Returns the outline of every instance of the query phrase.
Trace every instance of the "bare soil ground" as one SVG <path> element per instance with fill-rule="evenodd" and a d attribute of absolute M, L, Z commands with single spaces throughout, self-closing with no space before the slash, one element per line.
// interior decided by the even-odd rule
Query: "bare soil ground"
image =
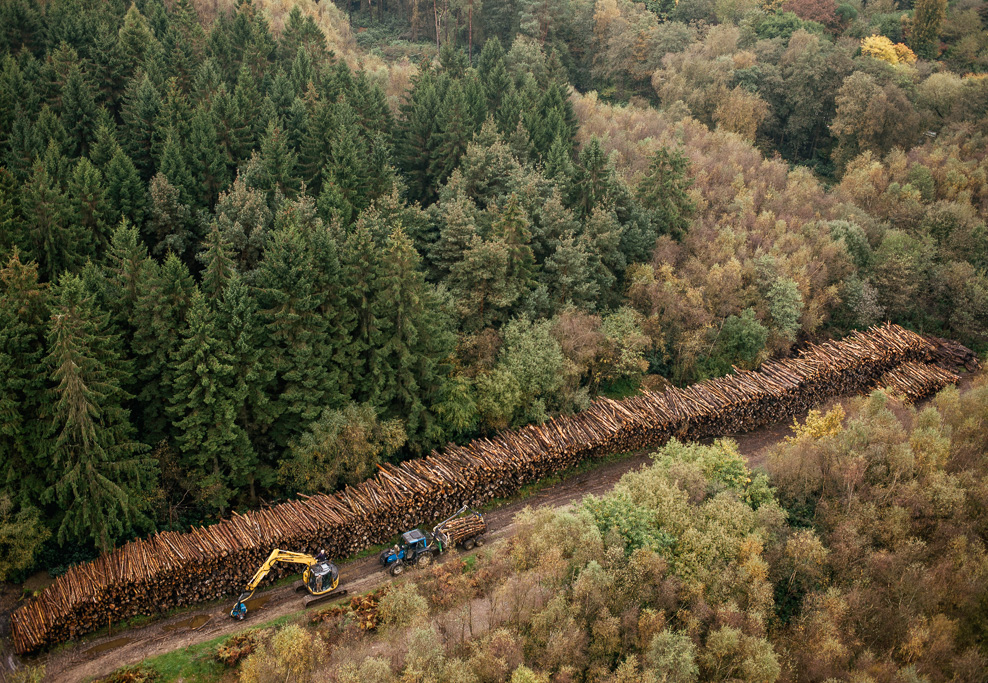
<path fill-rule="evenodd" d="M 47 681 L 75 683 L 106 675 L 118 668 L 138 663 L 145 659 L 244 630 L 257 624 L 302 610 L 302 598 L 289 583 L 260 593 L 247 604 L 250 612 L 245 622 L 234 621 L 227 616 L 233 600 L 201 606 L 169 618 L 60 647 L 49 653 L 23 659 L 23 663 L 45 663 Z M 526 506 L 564 507 L 590 494 L 600 495 L 610 490 L 626 472 L 639 468 L 651 460 L 645 452 L 607 463 L 595 469 L 570 476 L 525 498 L 508 503 L 485 514 L 489 527 L 488 540 L 512 536 L 514 515 Z M 350 596 L 370 591 L 391 580 L 389 575 L 381 570 L 376 555 L 340 563 L 340 585 L 348 590 Z M 763 463 L 765 448 L 791 434 L 791 422 L 772 424 L 750 433 L 726 436 L 735 440 L 752 468 Z M 0 680 L 20 662 L 10 653 L 9 639 L 5 640 L 0 667 Z M 971 384 L 971 377 L 965 374 L 960 388 L 965 391 Z M 852 398 L 840 398 L 836 401 L 846 405 Z M 835 401 L 821 407 L 827 410 Z"/>

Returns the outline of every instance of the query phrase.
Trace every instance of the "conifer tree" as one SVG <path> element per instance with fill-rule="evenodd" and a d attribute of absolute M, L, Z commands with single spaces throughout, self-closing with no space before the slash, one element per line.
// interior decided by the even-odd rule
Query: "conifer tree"
<path fill-rule="evenodd" d="M 158 163 L 159 174 L 163 176 L 178 192 L 178 197 L 181 202 L 186 205 L 190 204 L 195 192 L 195 184 L 191 173 L 186 163 L 184 147 L 179 138 L 173 131 L 169 131 Z"/>
<path fill-rule="evenodd" d="M 291 439 L 301 434 L 319 414 L 327 394 L 328 348 L 326 342 L 326 320 L 318 313 L 322 301 L 316 290 L 317 275 L 311 253 L 304 236 L 296 226 L 289 224 L 271 234 L 257 276 L 260 308 L 264 325 L 263 344 L 266 350 L 263 360 L 273 378 L 270 412 L 273 418 L 268 437 L 279 451 L 287 446 Z"/>
<path fill-rule="evenodd" d="M 141 292 L 140 286 L 143 276 L 153 272 L 153 264 L 148 263 L 148 255 L 147 248 L 141 240 L 137 227 L 124 219 L 114 229 L 111 237 L 106 260 L 106 299 L 113 326 L 122 333 L 125 349 L 130 350 L 134 334 L 135 314 L 136 305 Z"/>
<path fill-rule="evenodd" d="M 274 476 L 272 464 L 259 461 L 254 444 L 262 443 L 261 436 L 273 421 L 272 406 L 269 397 L 269 386 L 274 377 L 271 366 L 261 360 L 267 351 L 262 345 L 264 330 L 257 304 L 250 292 L 249 288 L 238 273 L 234 272 L 226 282 L 217 310 L 217 329 L 225 349 L 230 353 L 232 371 L 230 379 L 231 395 L 243 397 L 238 404 L 236 420 L 238 426 L 247 436 L 251 444 L 248 453 L 254 456 L 255 465 L 247 468 L 246 477 L 252 502 L 256 501 L 257 485 L 270 485 Z"/>
<path fill-rule="evenodd" d="M 156 139 L 154 125 L 161 108 L 161 98 L 148 76 L 144 74 L 131 80 L 128 85 L 121 110 L 121 117 L 124 123 L 123 146 L 144 181 L 148 181 L 153 176 Z"/>
<path fill-rule="evenodd" d="M 155 443 L 170 435 L 170 422 L 165 413 L 166 403 L 161 399 L 173 394 L 175 368 L 172 362 L 186 326 L 185 318 L 194 286 L 194 282 L 186 267 L 176 255 L 170 253 L 162 266 L 149 259 L 144 262 L 138 282 L 138 297 L 134 309 L 132 350 L 135 363 L 136 392 L 141 411 L 141 432 L 148 443 Z"/>
<path fill-rule="evenodd" d="M 570 233 L 562 238 L 554 253 L 545 262 L 545 279 L 553 302 L 559 309 L 569 302 L 582 310 L 593 310 L 598 299 L 600 290 L 592 272 L 592 255 L 587 252 L 585 244 L 575 239 Z"/>
<path fill-rule="evenodd" d="M 518 292 L 508 276 L 509 249 L 502 240 L 486 241 L 475 235 L 470 241 L 469 248 L 463 253 L 463 259 L 453 265 L 447 282 L 461 320 L 461 328 L 468 332 L 475 332 L 507 320 L 509 308 L 518 300 Z"/>
<path fill-rule="evenodd" d="M 226 159 L 218 140 L 216 128 L 210 110 L 201 106 L 196 111 L 190 126 L 190 135 L 186 149 L 189 171 L 193 181 L 193 201 L 199 208 L 212 208 L 219 194 L 230 183 L 230 174 Z"/>
<path fill-rule="evenodd" d="M 196 225 L 190 208 L 183 200 L 180 190 L 167 179 L 163 173 L 158 173 L 152 180 L 150 186 L 151 203 L 148 217 L 143 232 L 154 256 L 161 257 L 168 253 L 173 253 L 189 263 L 197 242 Z"/>
<path fill-rule="evenodd" d="M 61 92 L 62 105 L 61 114 L 62 122 L 69 140 L 69 152 L 71 156 L 82 156 L 88 153 L 89 148 L 97 115 L 97 109 L 95 101 L 95 90 L 77 62 L 72 65 Z"/>
<path fill-rule="evenodd" d="M 198 255 L 198 259 L 202 265 L 201 280 L 203 294 L 213 304 L 219 301 L 227 283 L 236 271 L 232 255 L 232 245 L 220 229 L 218 223 L 214 221 L 202 244 L 202 249 Z"/>
<path fill-rule="evenodd" d="M 472 119 L 467 108 L 467 102 L 460 81 L 454 81 L 447 90 L 438 111 L 439 129 L 435 135 L 435 150 L 432 156 L 429 174 L 434 183 L 443 183 L 458 165 L 474 132 Z"/>
<path fill-rule="evenodd" d="M 343 265 L 343 280 L 346 284 L 346 305 L 356 316 L 351 343 L 347 351 L 351 364 L 349 370 L 354 399 L 358 402 L 378 405 L 385 379 L 385 360 L 382 355 L 385 341 L 380 317 L 384 314 L 378 294 L 381 287 L 381 243 L 372 231 L 370 221 L 362 220 L 347 238 L 341 260 Z"/>
<path fill-rule="evenodd" d="M 659 234 L 666 234 L 678 239 L 684 235 L 695 208 L 694 204 L 688 192 L 692 182 L 689 176 L 689 161 L 681 152 L 662 147 L 655 153 L 645 176 L 638 187 L 637 197 L 641 205 L 648 213 Z"/>
<path fill-rule="evenodd" d="M 268 193 L 270 201 L 276 196 L 292 198 L 297 193 L 299 186 L 296 170 L 297 156 L 288 143 L 286 137 L 275 120 L 269 121 L 261 146 L 261 153 L 260 160 L 263 180 L 262 184 Z"/>
<path fill-rule="evenodd" d="M 106 216 L 107 223 L 115 225 L 125 218 L 135 225 L 141 225 L 144 219 L 146 202 L 146 192 L 137 170 L 129 156 L 119 146 L 105 169 L 107 207 Z"/>
<path fill-rule="evenodd" d="M 508 250 L 508 261 L 507 276 L 517 290 L 519 297 L 523 296 L 533 283 L 535 265 L 531 242 L 530 222 L 516 195 L 512 194 L 507 200 L 503 208 L 498 210 L 492 226 L 492 234 L 503 242 Z"/>
<path fill-rule="evenodd" d="M 404 120 L 399 131 L 396 146 L 396 159 L 407 180 L 410 199 L 430 202 L 435 197 L 435 188 L 433 155 L 438 144 L 438 129 L 440 105 L 440 98 L 436 87 L 435 78 L 430 72 L 422 75 L 412 91 L 407 103 L 403 107 Z"/>
<path fill-rule="evenodd" d="M 43 449 L 46 426 L 43 416 L 46 411 L 46 369 L 44 365 L 48 294 L 48 288 L 39 282 L 36 263 L 23 263 L 16 250 L 0 272 L 0 486 L 12 494 L 14 502 L 20 504 L 38 504 L 46 488 L 49 469 Z"/>
<path fill-rule="evenodd" d="M 135 4 L 131 4 L 126 14 L 122 25 L 118 33 L 118 42 L 122 55 L 122 62 L 125 66 L 125 78 L 130 78 L 141 67 L 148 53 L 157 41 L 146 19 Z"/>
<path fill-rule="evenodd" d="M 83 236 L 83 240 L 94 245 L 97 253 L 101 255 L 109 240 L 108 228 L 104 218 L 107 206 L 106 192 L 101 172 L 85 157 L 81 157 L 76 164 L 69 182 L 68 192 L 69 214 Z"/>
<path fill-rule="evenodd" d="M 446 321 L 438 314 L 439 306 L 432 289 L 426 282 L 420 268 L 420 259 L 411 241 L 398 227 L 388 239 L 381 266 L 381 279 L 378 297 L 381 310 L 379 316 L 384 342 L 381 354 L 385 360 L 384 382 L 378 400 L 385 416 L 403 419 L 407 436 L 418 445 L 436 444 L 442 432 L 428 406 L 438 400 L 439 390 L 448 370 L 443 363 L 453 350 L 454 340 Z"/>
<path fill-rule="evenodd" d="M 141 454 L 147 449 L 135 439 L 128 412 L 122 405 L 128 398 L 122 387 L 127 380 L 125 367 L 109 330 L 108 315 L 97 307 L 78 276 L 65 274 L 53 294 L 50 325 L 47 338 L 50 351 L 46 360 L 54 388 L 50 390 L 51 419 L 46 448 L 50 480 L 44 499 L 57 503 L 61 512 L 58 528 L 58 541 L 92 542 L 101 550 L 107 550 L 128 531 L 137 526 L 150 527 L 150 521 L 145 517 L 147 491 L 153 486 L 154 472 L 152 462 Z"/>
<path fill-rule="evenodd" d="M 64 270 L 73 270 L 83 264 L 90 242 L 86 240 L 71 215 L 68 199 L 51 177 L 44 164 L 38 163 L 31 177 L 22 190 L 21 205 L 22 218 L 16 241 L 27 259 L 37 261 L 41 275 L 45 280 L 54 281 Z"/>
<path fill-rule="evenodd" d="M 187 318 L 187 328 L 172 358 L 175 371 L 168 412 L 172 419 L 183 467 L 197 482 L 199 499 L 221 515 L 226 511 L 237 489 L 246 479 L 247 469 L 253 462 L 251 446 L 246 434 L 237 422 L 239 408 L 244 399 L 235 382 L 233 356 L 228 352 L 216 326 L 214 315 L 204 295 L 197 288 L 193 291 Z"/>
<path fill-rule="evenodd" d="M 117 128 L 112 116 L 105 108 L 101 108 L 97 112 L 92 141 L 89 151 L 88 158 L 105 176 L 108 164 L 120 146 L 117 136 Z"/>

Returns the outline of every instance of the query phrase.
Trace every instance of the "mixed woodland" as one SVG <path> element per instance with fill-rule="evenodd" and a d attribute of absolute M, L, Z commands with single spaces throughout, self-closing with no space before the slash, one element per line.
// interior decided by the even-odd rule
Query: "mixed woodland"
<path fill-rule="evenodd" d="M 988 663 L 988 556 L 985 552 L 988 463 L 988 384 L 962 394 L 952 387 L 921 410 L 906 408 L 880 392 L 824 413 L 812 412 L 788 439 L 767 449 L 761 473 L 752 471 L 732 440 L 692 446 L 674 441 L 652 455 L 652 464 L 627 474 L 611 492 L 566 509 L 528 509 L 516 518 L 518 534 L 472 556 L 456 557 L 415 573 L 409 582 L 392 585 L 381 601 L 377 635 L 365 634 L 356 618 L 310 616 L 305 623 L 248 633 L 238 672 L 240 683 L 330 681 L 337 683 L 564 683 L 824 682 L 899 683 L 984 681 Z"/>
<path fill-rule="evenodd" d="M 38 566 L 54 571 L 135 536 L 209 521 L 238 509 L 359 482 L 383 460 L 416 457 L 443 445 L 584 408 L 594 399 L 717 376 L 884 319 L 988 349 L 988 10 L 975 0 L 785 0 L 482 0 L 321 2 L 258 0 L 1 0 L 0 19 L 0 576 L 16 578 Z M 926 516 L 919 531 L 900 506 L 880 525 L 866 506 L 900 500 L 882 479 L 819 518 L 819 490 L 799 490 L 779 472 L 760 502 L 730 501 L 698 480 L 677 505 L 711 508 L 743 543 L 699 535 L 695 551 L 725 558 L 730 575 L 703 579 L 661 552 L 668 537 L 618 543 L 601 519 L 642 502 L 628 491 L 563 522 L 597 534 L 607 550 L 594 566 L 560 555 L 554 581 L 603 581 L 581 600 L 581 623 L 614 626 L 606 645 L 587 645 L 586 667 L 617 664 L 614 653 L 640 643 L 637 665 L 688 650 L 710 628 L 766 666 L 781 666 L 760 639 L 780 608 L 789 648 L 815 628 L 832 640 L 815 666 L 836 676 L 853 660 L 920 662 L 905 634 L 884 633 L 885 612 L 864 610 L 849 585 L 813 575 L 781 529 L 784 508 L 808 525 L 793 540 L 834 563 L 856 542 L 874 549 L 874 567 L 856 556 L 847 571 L 906 576 L 899 568 L 984 550 L 935 542 L 942 528 Z M 680 592 L 654 598 L 654 625 L 632 635 L 624 627 L 619 574 L 640 572 L 682 573 Z M 982 487 L 947 469 L 931 495 L 949 516 Z M 946 656 L 960 672 L 973 632 L 960 603 L 941 613 L 957 632 Z M 877 426 L 865 415 L 846 438 L 849 458 Z M 931 622 L 901 621 L 918 640 L 943 630 Z M 757 573 L 766 591 L 737 591 L 744 573 Z M 543 619 L 573 620 L 568 602 Z M 652 631 L 674 634 L 653 655 Z M 898 444 L 868 450 L 900 458 Z"/>

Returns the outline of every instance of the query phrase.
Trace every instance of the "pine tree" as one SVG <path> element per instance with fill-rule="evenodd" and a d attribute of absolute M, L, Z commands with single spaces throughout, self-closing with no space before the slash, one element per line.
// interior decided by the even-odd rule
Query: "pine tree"
<path fill-rule="evenodd" d="M 106 192 L 101 172 L 84 156 L 76 164 L 69 183 L 68 194 L 69 214 L 83 236 L 84 241 L 92 244 L 97 255 L 102 254 L 108 242 L 108 227 L 104 218 L 107 206 Z"/>
<path fill-rule="evenodd" d="M 399 129 L 396 144 L 396 160 L 406 179 L 410 199 L 428 202 L 434 198 L 436 185 L 433 173 L 434 165 L 433 158 L 438 142 L 438 130 L 440 103 L 434 76 L 430 73 L 425 73 L 417 82 L 407 102 L 403 107 L 404 120 Z"/>
<path fill-rule="evenodd" d="M 54 386 L 50 391 L 51 419 L 46 452 L 49 464 L 50 483 L 45 498 L 56 503 L 62 512 L 58 525 L 58 541 L 92 542 L 104 552 L 136 525 L 150 527 L 152 523 L 144 516 L 146 493 L 153 486 L 154 474 L 152 462 L 142 454 L 147 448 L 135 440 L 128 413 L 122 406 L 129 397 L 121 387 L 126 381 L 126 371 L 109 330 L 108 316 L 95 305 L 78 276 L 64 275 L 53 295 L 51 324 L 47 336 L 50 352 L 46 360 Z"/>
<path fill-rule="evenodd" d="M 97 108 L 95 102 L 95 90 L 80 68 L 79 64 L 75 63 L 71 67 L 67 78 L 61 92 L 62 105 L 61 114 L 62 122 L 68 136 L 70 156 L 82 156 L 88 153 L 89 148 L 97 115 Z"/>
<path fill-rule="evenodd" d="M 350 361 L 349 371 L 354 401 L 378 405 L 385 380 L 386 366 L 382 353 L 385 341 L 380 317 L 383 313 L 377 295 L 381 286 L 381 243 L 376 239 L 368 220 L 362 220 L 347 238 L 341 259 L 343 266 L 343 280 L 346 284 L 346 308 L 354 312 L 356 318 L 352 335 L 352 342 L 347 350 Z"/>
<path fill-rule="evenodd" d="M 189 171 L 193 180 L 194 193 L 193 202 L 200 208 L 212 208 L 220 192 L 230 184 L 230 173 L 227 163 L 227 159 L 220 147 L 211 111 L 203 106 L 196 110 L 191 123 L 189 140 L 186 149 Z"/>
<path fill-rule="evenodd" d="M 478 235 L 471 239 L 469 247 L 463 254 L 463 259 L 453 265 L 447 282 L 461 320 L 461 328 L 467 332 L 476 332 L 488 327 L 504 322 L 508 319 L 510 307 L 517 301 L 519 293 L 508 275 L 509 248 L 502 240 L 484 241 Z"/>
<path fill-rule="evenodd" d="M 128 85 L 121 110 L 121 117 L 124 123 L 123 146 L 144 181 L 149 181 L 154 172 L 156 138 L 154 125 L 161 109 L 161 97 L 146 74 L 141 77 L 132 79 Z"/>
<path fill-rule="evenodd" d="M 106 260 L 105 272 L 107 300 L 112 323 L 123 335 L 125 348 L 130 350 L 134 334 L 135 311 L 140 292 L 140 284 L 144 275 L 154 271 L 153 263 L 149 263 L 148 251 L 140 238 L 138 228 L 124 219 L 117 225 L 112 234 Z"/>
<path fill-rule="evenodd" d="M 158 163 L 159 174 L 165 177 L 170 184 L 178 191 L 179 200 L 185 205 L 189 205 L 196 191 L 194 180 L 185 159 L 185 150 L 179 138 L 173 131 L 169 131 Z"/>
<path fill-rule="evenodd" d="M 555 251 L 545 262 L 545 280 L 552 300 L 559 310 L 566 304 L 572 304 L 582 310 L 594 310 L 600 291 L 592 270 L 592 255 L 587 252 L 584 243 L 579 242 L 571 234 L 563 236 Z"/>
<path fill-rule="evenodd" d="M 232 255 L 232 245 L 220 229 L 218 223 L 214 221 L 202 244 L 202 249 L 197 257 L 203 267 L 201 274 L 201 284 L 203 293 L 211 303 L 217 302 L 221 297 L 227 283 L 236 271 Z"/>
<path fill-rule="evenodd" d="M 473 122 L 470 118 L 463 89 L 460 81 L 455 81 L 447 90 L 438 111 L 439 129 L 435 135 L 435 151 L 431 158 L 429 174 L 435 184 L 443 184 L 458 165 L 474 132 Z"/>
<path fill-rule="evenodd" d="M 666 234 L 678 239 L 682 237 L 688 227 L 695 205 L 688 192 L 692 182 L 689 173 L 690 167 L 688 159 L 681 152 L 663 147 L 656 152 L 644 177 L 638 187 L 637 198 L 641 205 L 648 213 L 659 234 Z"/>
<path fill-rule="evenodd" d="M 112 116 L 105 108 L 100 108 L 96 115 L 95 129 L 89 151 L 88 158 L 105 176 L 109 163 L 120 147 L 117 137 L 117 128 Z"/>
<path fill-rule="evenodd" d="M 170 422 L 165 414 L 165 404 L 161 398 L 174 394 L 175 368 L 172 361 L 186 326 L 185 315 L 191 299 L 194 283 L 185 265 L 173 254 L 169 254 L 161 267 L 150 259 L 144 262 L 138 282 L 138 297 L 135 305 L 132 323 L 134 334 L 132 346 L 137 384 L 137 400 L 141 410 L 140 420 L 141 432 L 148 443 L 156 443 L 169 435 Z"/>
<path fill-rule="evenodd" d="M 315 271 L 313 257 L 300 230 L 290 224 L 272 233 L 257 275 L 259 301 L 265 328 L 263 344 L 266 349 L 263 361 L 274 378 L 270 410 L 273 417 L 269 437 L 277 450 L 284 449 L 292 439 L 300 435 L 319 414 L 327 394 L 327 368 L 329 364 L 326 330 L 327 321 L 319 314 L 321 300 L 315 289 L 318 275 Z"/>
<path fill-rule="evenodd" d="M 345 224 L 350 223 L 357 213 L 367 206 L 368 180 L 366 170 L 369 153 L 359 129 L 359 124 L 355 113 L 346 99 L 342 97 L 333 107 L 331 134 L 329 138 L 329 157 L 322 168 L 322 191 L 319 198 L 320 214 L 328 221 L 334 214 Z"/>
<path fill-rule="evenodd" d="M 38 163 L 27 184 L 22 188 L 21 207 L 22 218 L 16 242 L 21 247 L 26 258 L 38 261 L 39 271 L 44 279 L 53 282 L 64 270 L 73 270 L 81 266 L 85 259 L 91 242 L 84 235 L 72 218 L 68 201 L 60 187 L 53 183 L 49 173 L 43 164 Z"/>
<path fill-rule="evenodd" d="M 278 126 L 274 119 L 269 123 L 261 144 L 261 154 L 260 161 L 263 174 L 262 184 L 268 193 L 270 201 L 276 196 L 292 198 L 297 192 L 300 185 L 296 173 L 297 158 L 295 153 L 290 147 L 283 132 Z"/>
<path fill-rule="evenodd" d="M 574 180 L 573 193 L 573 207 L 583 216 L 589 215 L 598 207 L 607 206 L 613 193 L 613 172 L 597 136 L 593 136 L 580 152 L 578 168 Z"/>
<path fill-rule="evenodd" d="M 120 148 L 118 148 L 105 169 L 107 206 L 106 217 L 107 224 L 115 225 L 125 218 L 135 225 L 142 225 L 145 213 L 146 199 L 145 189 L 137 170 L 129 156 Z"/>
<path fill-rule="evenodd" d="M 444 199 L 440 204 L 441 221 L 439 231 L 439 237 L 429 252 L 430 260 L 437 272 L 437 279 L 446 278 L 455 264 L 462 260 L 474 237 L 479 235 L 478 226 L 479 217 L 477 208 L 467 196 L 459 194 L 448 200 Z"/>
<path fill-rule="evenodd" d="M 196 288 L 192 295 L 187 317 L 188 326 L 172 358 L 175 371 L 168 412 L 172 419 L 176 442 L 183 455 L 182 466 L 198 482 L 199 499 L 221 515 L 227 510 L 236 491 L 246 479 L 247 470 L 253 462 L 252 448 L 246 434 L 237 422 L 239 408 L 244 399 L 234 380 L 234 358 L 226 349 L 205 296 Z"/>
<path fill-rule="evenodd" d="M 492 234 L 503 242 L 508 250 L 508 263 L 507 276 L 517 290 L 519 297 L 523 297 L 534 282 L 534 256 L 531 246 L 530 222 L 516 195 L 512 193 L 503 208 L 497 211 L 492 227 Z"/>
<path fill-rule="evenodd" d="M 158 174 L 152 179 L 150 187 L 151 203 L 148 219 L 145 224 L 143 232 L 154 256 L 161 257 L 168 253 L 172 253 L 189 263 L 197 242 L 196 225 L 191 210 L 183 200 L 180 190 L 168 181 L 163 172 Z"/>
<path fill-rule="evenodd" d="M 221 83 L 211 100 L 211 109 L 220 147 L 223 151 L 224 161 L 228 168 L 236 168 L 248 155 L 253 146 L 250 127 L 245 113 L 240 108 L 238 102 L 228 91 L 225 84 Z"/>
<path fill-rule="evenodd" d="M 140 12 L 135 4 L 130 5 L 118 34 L 118 42 L 127 71 L 124 78 L 129 78 L 142 66 L 146 56 L 157 41 L 146 19 Z"/>
<path fill-rule="evenodd" d="M 45 490 L 49 469 L 43 448 L 46 424 L 42 417 L 46 409 L 46 370 L 44 366 L 48 289 L 38 281 L 37 265 L 33 263 L 24 264 L 16 250 L 0 272 L 0 486 L 13 494 L 14 503 L 22 504 L 37 504 Z"/>
<path fill-rule="evenodd" d="M 389 237 L 381 265 L 381 277 L 377 299 L 383 343 L 381 354 L 385 360 L 384 380 L 378 399 L 379 404 L 384 410 L 383 416 L 399 418 L 403 421 L 408 438 L 419 447 L 430 447 L 439 443 L 442 433 L 428 407 L 438 400 L 443 379 L 450 369 L 443 363 L 453 352 L 455 343 L 447 322 L 439 314 L 438 302 L 420 269 L 420 258 L 410 240 L 399 227 Z"/>
<path fill-rule="evenodd" d="M 256 484 L 269 485 L 274 478 L 273 465 L 258 461 L 254 444 L 262 443 L 261 434 L 269 427 L 273 420 L 272 408 L 268 393 L 271 382 L 274 376 L 269 364 L 262 361 L 266 351 L 262 346 L 264 332 L 256 302 L 251 295 L 250 290 L 238 273 L 233 273 L 227 282 L 218 305 L 217 316 L 217 329 L 224 346 L 231 356 L 231 395 L 244 397 L 238 404 L 236 422 L 248 437 L 251 447 L 245 454 L 253 454 L 255 465 L 247 468 L 246 476 L 252 502 L 256 500 Z"/>

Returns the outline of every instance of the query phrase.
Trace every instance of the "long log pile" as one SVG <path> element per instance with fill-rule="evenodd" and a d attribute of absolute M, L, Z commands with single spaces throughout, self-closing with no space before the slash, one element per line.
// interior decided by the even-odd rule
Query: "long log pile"
<path fill-rule="evenodd" d="M 794 358 L 766 363 L 756 372 L 745 371 L 662 393 L 646 392 L 623 401 L 600 399 L 584 412 L 502 433 L 396 465 L 384 464 L 376 477 L 332 495 L 317 495 L 256 511 L 184 533 L 166 532 L 131 542 L 86 564 L 75 566 L 11 617 L 15 650 L 22 653 L 57 643 L 127 618 L 238 593 L 273 547 L 311 552 L 323 547 L 333 557 L 344 557 L 432 519 L 444 518 L 465 504 L 473 506 L 514 493 L 520 486 L 594 456 L 657 447 L 671 438 L 691 439 L 742 432 L 794 416 L 831 397 L 871 389 L 886 374 L 906 363 L 949 362 L 952 356 L 962 361 L 969 357 L 955 347 L 945 347 L 895 325 L 885 325 L 833 342 L 810 346 Z"/>

